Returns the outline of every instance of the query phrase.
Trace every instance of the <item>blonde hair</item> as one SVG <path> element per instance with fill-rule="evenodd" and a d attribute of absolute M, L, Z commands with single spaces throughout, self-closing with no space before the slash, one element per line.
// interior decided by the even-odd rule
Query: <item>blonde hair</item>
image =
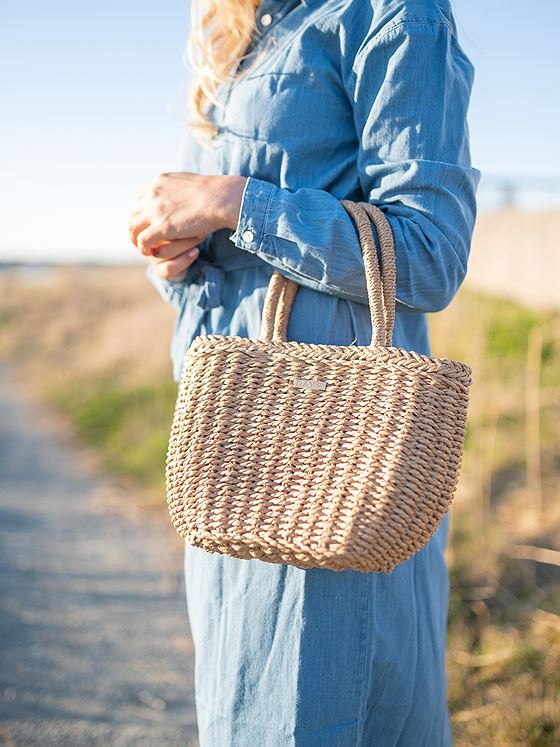
<path fill-rule="evenodd" d="M 249 43 L 260 33 L 256 27 L 256 10 L 260 0 L 192 0 L 191 28 L 186 47 L 186 56 L 194 74 L 188 97 L 188 111 L 191 117 L 186 121 L 187 126 L 192 128 L 202 141 L 212 139 L 218 131 L 208 116 L 208 109 L 212 104 L 219 107 L 220 103 L 217 98 L 217 91 L 221 85 L 240 78 L 249 72 L 249 67 L 243 71 L 231 72 L 244 57 Z M 262 54 L 254 62 L 260 61 Z"/>

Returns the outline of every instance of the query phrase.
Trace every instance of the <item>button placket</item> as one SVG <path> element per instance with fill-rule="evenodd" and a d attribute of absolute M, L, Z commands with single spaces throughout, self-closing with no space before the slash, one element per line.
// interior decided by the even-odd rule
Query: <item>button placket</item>
<path fill-rule="evenodd" d="M 245 53 L 251 57 L 256 52 L 261 40 L 268 34 L 268 27 L 282 19 L 292 8 L 292 2 L 286 0 L 285 4 L 277 9 L 274 16 L 267 11 L 260 15 L 260 13 L 270 4 L 265 0 L 260 5 L 257 11 L 257 16 L 256 20 L 257 26 L 262 26 L 266 31 L 262 32 L 259 39 L 252 39 Z M 226 113 L 226 109 L 235 86 L 235 81 L 231 81 L 224 85 L 223 104 L 219 126 L 222 127 L 225 121 Z M 236 69 L 240 70 L 251 63 L 248 59 L 244 57 L 238 64 Z M 307 8 L 307 4 L 303 0 L 299 0 L 300 4 Z M 294 8 L 299 3 L 295 2 Z M 288 2 L 288 7 L 285 6 Z"/>

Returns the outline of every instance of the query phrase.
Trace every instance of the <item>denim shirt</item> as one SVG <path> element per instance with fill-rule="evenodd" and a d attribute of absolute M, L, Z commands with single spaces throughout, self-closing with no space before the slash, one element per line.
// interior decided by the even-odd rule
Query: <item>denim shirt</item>
<path fill-rule="evenodd" d="M 448 0 L 262 0 L 256 12 L 259 37 L 250 44 L 248 57 L 239 64 L 244 67 L 269 43 L 268 55 L 244 79 L 222 86 L 211 114 L 219 133 L 208 148 L 187 131 L 182 170 L 206 174 L 234 174 L 248 176 L 236 230 L 222 229 L 211 234 L 201 243 L 201 253 L 183 281 L 162 281 L 150 267 L 146 273 L 159 291 L 178 310 L 171 350 L 175 380 L 180 380 L 184 353 L 198 334 L 226 334 L 258 338 L 264 297 L 271 272 L 277 270 L 300 284 L 288 326 L 288 340 L 334 344 L 370 344 L 371 330 L 363 262 L 355 226 L 339 201 L 344 198 L 370 202 L 384 211 L 394 233 L 397 271 L 396 312 L 393 345 L 431 355 L 426 314 L 447 307 L 465 277 L 476 210 L 475 195 L 481 172 L 471 166 L 467 116 L 474 71 L 457 38 L 457 29 Z"/>

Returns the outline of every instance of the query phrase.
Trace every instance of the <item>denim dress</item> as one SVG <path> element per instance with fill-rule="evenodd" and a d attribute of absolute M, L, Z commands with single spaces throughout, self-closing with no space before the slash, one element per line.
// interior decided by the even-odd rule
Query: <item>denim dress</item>
<path fill-rule="evenodd" d="M 180 380 L 184 353 L 196 335 L 219 334 L 259 338 L 264 296 L 274 269 L 301 284 L 288 324 L 288 340 L 343 345 L 369 345 L 371 334 L 363 262 L 355 228 L 339 199 L 368 200 L 383 210 L 394 232 L 397 270 L 396 312 L 393 345 L 431 355 L 426 314 L 446 308 L 465 277 L 476 210 L 475 194 L 481 172 L 471 166 L 466 118 L 474 70 L 458 41 L 455 22 L 447 0 L 262 0 L 257 10 L 258 37 L 251 44 L 242 68 L 267 44 L 268 54 L 246 78 L 220 88 L 219 103 L 210 111 L 219 131 L 209 148 L 201 145 L 191 132 L 186 134 L 182 171 L 248 176 L 236 230 L 217 230 L 202 242 L 200 255 L 183 281 L 163 281 L 149 268 L 149 278 L 177 313 L 171 352 L 175 380 Z M 201 747 L 442 747 L 452 744 L 446 692 L 445 650 L 449 581 L 444 552 L 448 537 L 448 515 L 425 547 L 388 574 L 312 569 L 223 556 L 185 545 L 187 609 L 195 647 L 195 693 Z"/>

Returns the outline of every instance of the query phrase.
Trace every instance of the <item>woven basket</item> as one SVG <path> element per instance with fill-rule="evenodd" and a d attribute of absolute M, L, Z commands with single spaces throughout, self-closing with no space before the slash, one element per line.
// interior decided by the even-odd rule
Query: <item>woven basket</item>
<path fill-rule="evenodd" d="M 357 227 L 364 259 L 373 331 L 371 346 L 339 346 L 286 341 L 287 321 L 298 285 L 276 273 L 272 275 L 264 307 L 261 340 L 213 335 L 197 337 L 186 353 L 169 442 L 166 473 L 169 512 L 178 533 L 191 545 L 234 557 L 309 567 L 388 572 L 426 545 L 448 510 L 457 484 L 462 456 L 471 372 L 469 365 L 445 358 L 435 358 L 391 346 L 395 314 L 395 258 L 392 231 L 382 211 L 367 202 L 341 201 Z M 381 277 L 370 216 L 381 246 Z"/>

